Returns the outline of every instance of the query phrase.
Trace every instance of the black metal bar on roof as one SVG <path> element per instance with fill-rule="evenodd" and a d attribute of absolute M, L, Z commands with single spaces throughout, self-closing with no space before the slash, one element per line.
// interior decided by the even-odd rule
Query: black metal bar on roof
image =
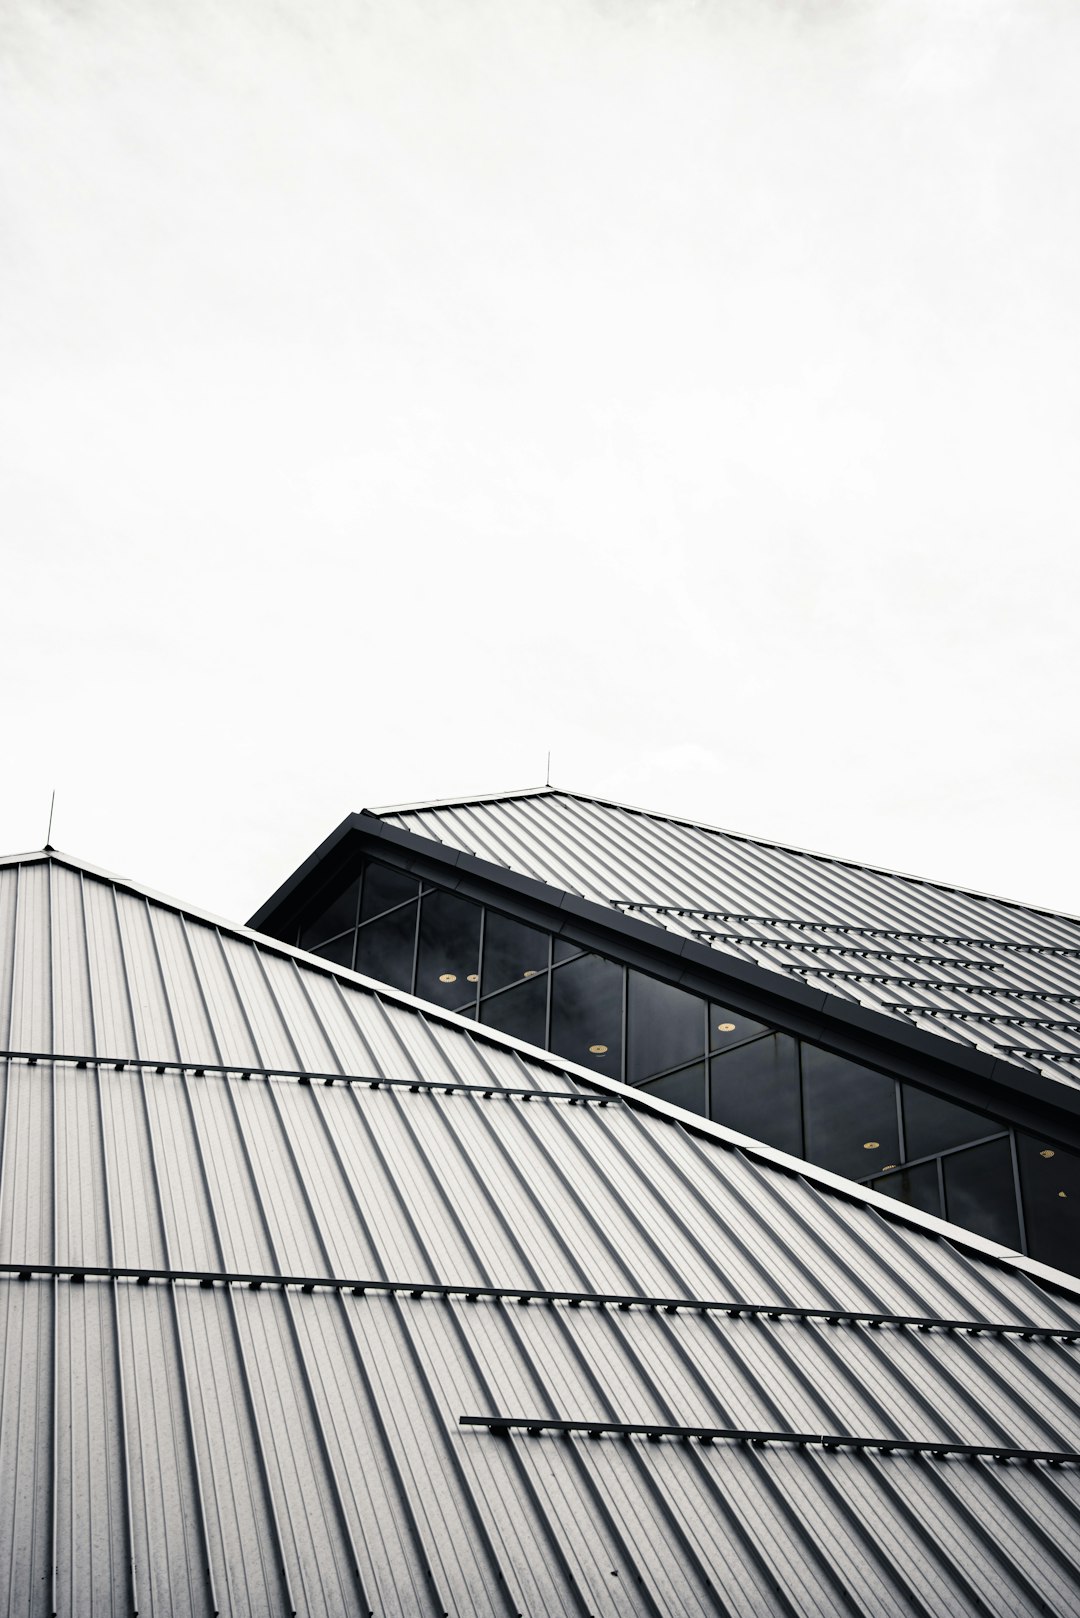
<path fill-rule="evenodd" d="M 920 1014 L 958 1017 L 968 1021 L 998 1023 L 1009 1026 L 1029 1026 L 1049 1028 L 1061 1028 L 1080 1033 L 1076 1020 L 1067 1020 L 1008 1014 L 986 1010 L 971 1010 L 967 1008 L 926 1006 L 914 1007 L 907 1003 L 888 1003 L 888 1008 L 908 1011 L 917 1010 Z"/>
<path fill-rule="evenodd" d="M 1054 1465 L 1080 1463 L 1080 1452 L 1031 1449 L 1001 1444 L 968 1444 L 945 1439 L 904 1439 L 891 1437 L 671 1425 L 660 1423 L 622 1423 L 603 1420 L 568 1420 L 544 1417 L 511 1417 L 500 1415 L 461 1415 L 458 1424 L 503 1433 L 520 1428 L 532 1436 L 545 1431 L 599 1435 L 641 1436 L 656 1440 L 669 1437 L 708 1443 L 723 1440 L 761 1445 L 775 1443 L 821 1447 L 828 1450 L 846 1448 L 991 1458 L 1001 1461 L 1045 1462 Z"/>
<path fill-rule="evenodd" d="M 1074 1060 L 1080 1057 L 1080 1051 L 1049 1048 L 1036 1048 L 1014 1045 L 1001 1045 L 996 1047 L 1001 1052 L 1033 1058 L 1053 1060 Z"/>
<path fill-rule="evenodd" d="M 611 900 L 613 905 L 621 909 L 646 910 L 661 914 L 727 921 L 748 922 L 818 931 L 828 931 L 938 943 L 962 944 L 977 947 L 1080 957 L 1080 949 L 1059 945 L 1037 944 L 1019 940 L 998 940 L 972 937 L 968 935 L 947 935 L 857 924 L 740 913 L 732 913 L 685 905 L 664 905 L 641 901 Z"/>
<path fill-rule="evenodd" d="M 881 959 L 896 962 L 908 962 L 939 966 L 960 966 L 973 969 L 985 967 L 998 970 L 1001 963 L 979 961 L 969 957 L 943 957 L 893 951 L 865 949 L 850 945 L 823 945 L 800 939 L 770 938 L 757 935 L 718 933 L 708 930 L 696 932 L 695 937 L 754 946 L 802 951 L 814 954 L 832 954 L 863 959 Z"/>
<path fill-rule="evenodd" d="M 963 989 L 980 993 L 991 993 L 1000 1000 L 1006 996 L 1015 1000 L 1060 1000 L 1067 1005 L 1076 1005 L 1080 1000 L 1080 995 L 1068 995 L 1057 989 L 1011 989 L 1001 984 L 994 984 L 992 989 L 990 984 L 962 984 Z"/>
<path fill-rule="evenodd" d="M 97 1265 L 78 1263 L 0 1262 L 0 1274 L 28 1280 L 35 1276 L 66 1277 L 78 1283 L 90 1278 L 126 1279 L 145 1285 L 151 1282 L 196 1282 L 209 1289 L 216 1285 L 298 1289 L 304 1292 L 324 1290 L 362 1294 L 372 1292 L 415 1296 L 461 1297 L 468 1301 L 486 1298 L 524 1303 L 590 1304 L 601 1307 L 656 1309 L 666 1313 L 716 1313 L 733 1317 L 814 1320 L 836 1325 L 901 1326 L 919 1329 L 962 1331 L 970 1335 L 1018 1336 L 1026 1340 L 1080 1341 L 1080 1326 L 1045 1326 L 896 1314 L 834 1306 L 803 1306 L 790 1304 L 601 1293 L 585 1289 L 551 1290 L 528 1285 L 508 1286 L 428 1281 L 349 1278 L 321 1275 Z"/>
<path fill-rule="evenodd" d="M 996 985 L 930 980 L 908 976 L 897 976 L 874 972 L 835 969 L 829 966 L 786 964 L 784 970 L 795 974 L 842 979 L 850 979 L 868 983 L 891 983 L 922 988 L 951 989 L 997 993 Z M 1000 963 L 975 962 L 966 967 L 973 971 L 1001 970 Z"/>
<path fill-rule="evenodd" d="M 380 1075 L 352 1075 L 275 1067 L 267 1068 L 248 1063 L 219 1064 L 193 1060 L 118 1057 L 7 1050 L 0 1050 L 0 1059 L 90 1068 L 131 1069 L 164 1073 L 173 1072 L 201 1077 L 207 1075 L 296 1079 L 301 1085 L 322 1084 L 330 1087 L 337 1083 L 370 1088 L 403 1088 L 413 1092 L 430 1091 L 479 1094 L 485 1098 L 506 1097 L 567 1101 L 571 1104 L 606 1106 L 626 1098 L 608 1094 L 595 1094 L 584 1091 L 550 1091 L 518 1086 L 470 1083 L 446 1079 L 433 1080 L 393 1078 Z"/>

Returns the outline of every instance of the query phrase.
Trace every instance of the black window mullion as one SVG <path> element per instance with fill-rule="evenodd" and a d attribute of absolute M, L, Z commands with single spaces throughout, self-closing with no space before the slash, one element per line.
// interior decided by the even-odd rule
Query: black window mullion
<path fill-rule="evenodd" d="M 768 1037 L 774 1033 L 781 1031 L 778 1029 L 766 1028 L 762 1031 L 756 1031 L 721 1047 L 713 1048 L 708 1054 L 714 1056 L 722 1056 L 733 1050 L 738 1049 L 757 1040 Z M 708 1017 L 708 1011 L 706 1002 L 706 1014 Z"/>
<path fill-rule="evenodd" d="M 357 952 L 357 940 L 364 882 L 364 875 L 366 868 L 366 862 L 361 862 L 357 876 L 356 904 L 354 914 L 352 929 L 352 948 L 350 954 L 350 969 L 355 970 L 355 964 Z"/>
<path fill-rule="evenodd" d="M 545 974 L 545 999 L 544 1048 L 550 1050 L 551 1046 L 552 994 L 552 982 L 555 963 L 554 958 L 554 934 L 549 931 L 547 946 L 547 968 Z"/>
<path fill-rule="evenodd" d="M 544 1035 L 544 1048 L 551 1050 L 552 1000 L 552 983 L 554 971 L 553 946 L 549 938 L 549 950 L 548 955 L 549 965 L 545 975 L 545 1012 Z"/>
<path fill-rule="evenodd" d="M 961 1152 L 1005 1138 L 1011 1132 L 1005 1129 L 1000 1129 L 984 1137 L 974 1138 L 970 1141 L 961 1143 L 940 1153 L 929 1153 L 911 1160 L 903 1160 L 895 1166 L 897 1170 L 919 1168 Z M 862 1177 L 857 1183 L 870 1184 L 884 1172 L 893 1172 L 885 1170 Z"/>
<path fill-rule="evenodd" d="M 474 1019 L 478 1020 L 479 1014 L 480 993 L 483 980 L 483 972 L 484 946 L 487 912 L 487 906 L 481 906 L 476 972 L 476 981 L 473 987 L 472 1005 Z"/>
<path fill-rule="evenodd" d="M 802 1050 L 802 1040 L 796 1040 L 796 1065 L 799 1115 L 800 1155 L 805 1159 L 807 1138 L 806 1119 L 805 1084 L 803 1069 Z"/>
<path fill-rule="evenodd" d="M 626 1078 L 624 1082 L 634 1087 L 668 1076 L 702 1060 L 701 1056 L 685 1058 L 643 1075 L 641 1079 Z M 723 1064 L 720 1058 L 736 1051 L 745 1050 L 749 1045 L 768 1040 L 774 1036 L 769 1032 L 746 1040 L 737 1045 L 726 1047 L 723 1051 L 704 1058 L 707 1063 L 716 1063 L 718 1071 L 722 1071 Z"/>
<path fill-rule="evenodd" d="M 907 1147 L 905 1126 L 902 1103 L 902 1087 L 898 1081 L 894 1081 L 897 1122 L 899 1158 L 898 1166 L 907 1162 Z"/>
<path fill-rule="evenodd" d="M 358 951 L 358 944 L 361 921 L 363 898 L 367 872 L 371 863 L 366 860 L 362 860 L 360 867 L 357 896 L 357 905 L 354 932 L 352 956 L 352 969 L 356 971 L 356 963 Z"/>
<path fill-rule="evenodd" d="M 1016 1203 L 1020 1243 L 1020 1251 L 1026 1255 L 1029 1253 L 1024 1204 L 1019 1167 L 1018 1143 L 1015 1129 L 1010 1128 L 1009 1134 L 1014 1193 Z"/>
<path fill-rule="evenodd" d="M 803 1071 L 803 1048 L 804 1042 L 800 1039 L 796 1039 L 796 1059 L 798 1090 L 800 1153 L 805 1159 L 807 1134 L 806 1121 L 806 1104 L 805 1087 Z"/>
<path fill-rule="evenodd" d="M 411 985 L 410 992 L 415 994 L 417 977 L 421 919 L 423 900 L 422 896 L 414 900 L 415 912 Z"/>

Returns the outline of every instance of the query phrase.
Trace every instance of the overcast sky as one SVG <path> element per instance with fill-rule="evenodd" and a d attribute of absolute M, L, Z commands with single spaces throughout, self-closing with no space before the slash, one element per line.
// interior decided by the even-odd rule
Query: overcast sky
<path fill-rule="evenodd" d="M 54 785 L 56 845 L 217 912 L 243 920 L 351 808 L 542 782 L 549 747 L 555 783 L 1079 912 L 1076 622 L 1080 491 L 1080 9 L 1070 0 L 711 4 L 506 0 L 185 0 L 185 4 L 11 0 L 0 19 L 0 488 L 4 761 L 0 850 L 41 846 Z"/>

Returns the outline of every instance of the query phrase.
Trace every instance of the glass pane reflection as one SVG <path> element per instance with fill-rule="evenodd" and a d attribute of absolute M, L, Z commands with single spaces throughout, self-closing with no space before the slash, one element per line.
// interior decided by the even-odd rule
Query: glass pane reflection
<path fill-rule="evenodd" d="M 803 1090 L 806 1127 L 806 1154 L 809 1160 L 834 1172 L 858 1180 L 898 1165 L 900 1155 L 894 1079 L 804 1042 L 802 1049 Z"/>
<path fill-rule="evenodd" d="M 333 938 L 356 925 L 359 878 L 356 878 L 334 897 L 322 895 L 316 902 L 300 931 L 299 944 L 302 949 L 313 950 L 327 939 Z"/>
<path fill-rule="evenodd" d="M 764 1143 L 797 1156 L 803 1156 L 796 1041 L 784 1035 L 770 1035 L 711 1059 L 711 1115 L 716 1121 Z"/>
<path fill-rule="evenodd" d="M 871 1181 L 872 1188 L 926 1213 L 941 1217 L 942 1213 L 937 1164 L 936 1160 L 913 1168 L 905 1168 Z"/>
<path fill-rule="evenodd" d="M 901 1086 L 903 1101 L 906 1155 L 909 1160 L 925 1157 L 998 1132 L 1001 1126 L 983 1115 L 945 1099 L 933 1092 L 906 1083 Z"/>
<path fill-rule="evenodd" d="M 1018 1132 L 1017 1142 L 1028 1249 L 1033 1257 L 1073 1275 L 1080 1275 L 1080 1156 L 1053 1143 Z"/>
<path fill-rule="evenodd" d="M 706 1079 L 704 1062 L 641 1085 L 641 1089 L 656 1097 L 672 1104 L 703 1115 L 707 1114 L 706 1095 Z"/>
<path fill-rule="evenodd" d="M 357 934 L 356 970 L 377 980 L 407 991 L 412 989 L 412 981 L 417 905 L 413 903 L 393 911 L 387 915 L 360 928 Z"/>
<path fill-rule="evenodd" d="M 622 1004 L 623 968 L 598 956 L 586 955 L 552 970 L 551 1048 L 558 1053 L 616 1079 L 621 1076 Z"/>
<path fill-rule="evenodd" d="M 364 921 L 400 904 L 416 897 L 419 891 L 419 882 L 415 877 L 374 863 L 366 865 L 363 875 L 360 921 Z"/>
<path fill-rule="evenodd" d="M 943 1159 L 947 1219 L 988 1238 L 1013 1248 L 1019 1246 L 1019 1229 L 1013 1179 L 1011 1146 L 1008 1137 L 949 1155 Z"/>
<path fill-rule="evenodd" d="M 705 1028 L 705 1003 L 699 997 L 632 969 L 628 974 L 627 1081 L 633 1083 L 648 1076 L 690 1061 L 704 1054 Z"/>
<path fill-rule="evenodd" d="M 548 967 L 549 936 L 546 932 L 519 922 L 489 909 L 486 913 L 484 930 L 482 991 L 485 995 L 543 971 Z"/>
<path fill-rule="evenodd" d="M 526 982 L 506 990 L 483 1002 L 480 1009 L 480 1020 L 486 1024 L 527 1042 L 543 1047 L 546 1039 L 547 975 L 541 975 Z"/>
<path fill-rule="evenodd" d="M 709 1049 L 720 1050 L 745 1041 L 750 1038 L 772 1031 L 769 1027 L 742 1014 L 713 1003 L 709 1008 Z"/>
<path fill-rule="evenodd" d="M 323 958 L 340 965 L 351 968 L 352 964 L 355 932 L 351 931 L 336 938 L 325 942 L 312 951 Z"/>
<path fill-rule="evenodd" d="M 481 907 L 442 889 L 424 893 L 420 903 L 420 928 L 415 992 L 423 999 L 445 1007 L 455 1007 L 468 997 L 470 978 L 475 982 L 479 961 Z"/>

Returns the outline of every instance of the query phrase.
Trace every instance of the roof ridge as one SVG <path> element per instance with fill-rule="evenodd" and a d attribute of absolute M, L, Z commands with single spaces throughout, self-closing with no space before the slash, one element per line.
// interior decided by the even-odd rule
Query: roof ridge
<path fill-rule="evenodd" d="M 226 930 L 262 940 L 266 935 L 259 934 L 239 923 L 150 887 L 134 879 L 95 864 L 79 856 L 55 849 L 41 850 L 0 856 L 0 868 L 45 863 L 57 864 L 112 884 L 137 896 L 151 901 L 175 912 Z M 277 940 L 265 939 L 276 944 Z"/>
<path fill-rule="evenodd" d="M 491 792 L 470 794 L 439 799 L 393 804 L 363 809 L 359 812 L 379 818 L 389 815 L 444 808 L 465 806 L 500 801 L 509 801 L 525 797 L 570 795 L 579 797 L 585 795 L 564 792 L 549 785 L 516 789 L 503 789 Z"/>

